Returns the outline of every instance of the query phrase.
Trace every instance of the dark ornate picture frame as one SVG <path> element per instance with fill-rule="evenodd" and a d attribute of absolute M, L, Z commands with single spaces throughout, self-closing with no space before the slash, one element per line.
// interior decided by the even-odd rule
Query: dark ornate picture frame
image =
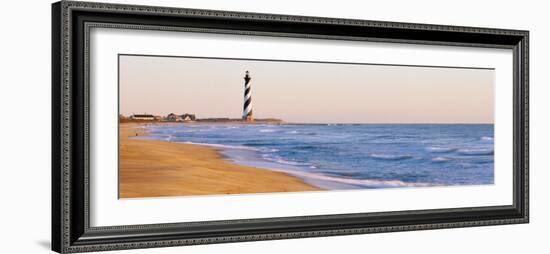
<path fill-rule="evenodd" d="M 112 4 L 63 1 L 52 4 L 52 249 L 57 252 L 65 253 L 202 244 L 356 234 L 523 223 L 529 222 L 529 184 L 528 171 L 529 145 L 528 74 L 529 70 L 528 31 L 357 20 L 233 12 Z M 507 206 L 473 207 L 404 211 L 237 220 L 103 227 L 90 227 L 89 222 L 89 138 L 88 61 L 89 47 L 88 34 L 91 27 L 106 27 L 131 29 L 241 34 L 252 35 L 419 44 L 513 49 L 513 56 L 513 130 L 513 205 Z"/>

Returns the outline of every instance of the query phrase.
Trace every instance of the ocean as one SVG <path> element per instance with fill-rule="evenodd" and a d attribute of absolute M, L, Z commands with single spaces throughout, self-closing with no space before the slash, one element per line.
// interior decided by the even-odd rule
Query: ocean
<path fill-rule="evenodd" d="M 150 138 L 163 141 L 199 144 L 215 147 L 229 160 L 238 164 L 257 167 L 286 173 L 301 179 L 305 182 L 326 189 L 351 189 L 475 185 L 494 184 L 494 132 L 492 124 L 285 124 L 281 125 L 259 124 L 208 124 L 195 123 L 172 125 L 149 125 Z"/>

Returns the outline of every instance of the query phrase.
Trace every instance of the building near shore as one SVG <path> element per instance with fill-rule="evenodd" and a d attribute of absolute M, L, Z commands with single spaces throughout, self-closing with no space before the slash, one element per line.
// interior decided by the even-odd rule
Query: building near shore
<path fill-rule="evenodd" d="M 147 114 L 134 114 L 129 118 L 132 120 L 150 121 L 154 121 L 157 120 L 157 117 L 153 116 L 155 115 Z"/>
<path fill-rule="evenodd" d="M 195 121 L 196 119 L 196 118 L 195 114 L 190 114 L 186 113 L 182 115 L 181 114 L 181 118 L 184 120 L 182 121 Z"/>
<path fill-rule="evenodd" d="M 173 113 L 169 113 L 165 118 L 166 121 L 173 122 L 182 122 L 195 121 L 196 119 L 196 118 L 195 114 L 190 114 L 186 113 L 181 115 L 177 115 Z"/>
<path fill-rule="evenodd" d="M 167 115 L 165 119 L 170 122 L 175 122 L 182 121 L 181 117 L 173 113 L 171 113 Z"/>

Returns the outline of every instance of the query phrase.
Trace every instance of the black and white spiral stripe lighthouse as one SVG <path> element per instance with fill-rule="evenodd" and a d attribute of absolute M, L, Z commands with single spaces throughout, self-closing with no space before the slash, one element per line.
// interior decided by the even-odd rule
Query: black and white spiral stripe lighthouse
<path fill-rule="evenodd" d="M 251 82 L 250 84 L 251 78 L 249 74 L 249 71 L 246 71 L 246 73 L 244 77 L 245 82 L 244 97 L 243 118 L 243 120 L 245 120 L 248 122 L 253 122 L 252 104 L 251 91 Z"/>

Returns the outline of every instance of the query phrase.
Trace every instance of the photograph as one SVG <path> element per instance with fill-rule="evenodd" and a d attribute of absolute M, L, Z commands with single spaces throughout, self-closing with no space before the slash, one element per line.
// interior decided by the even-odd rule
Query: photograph
<path fill-rule="evenodd" d="M 379 64 L 366 63 L 203 57 L 187 56 L 118 54 L 119 123 L 118 162 L 118 195 L 119 199 L 182 196 L 383 189 L 392 188 L 436 188 L 494 184 L 495 68 Z"/>

